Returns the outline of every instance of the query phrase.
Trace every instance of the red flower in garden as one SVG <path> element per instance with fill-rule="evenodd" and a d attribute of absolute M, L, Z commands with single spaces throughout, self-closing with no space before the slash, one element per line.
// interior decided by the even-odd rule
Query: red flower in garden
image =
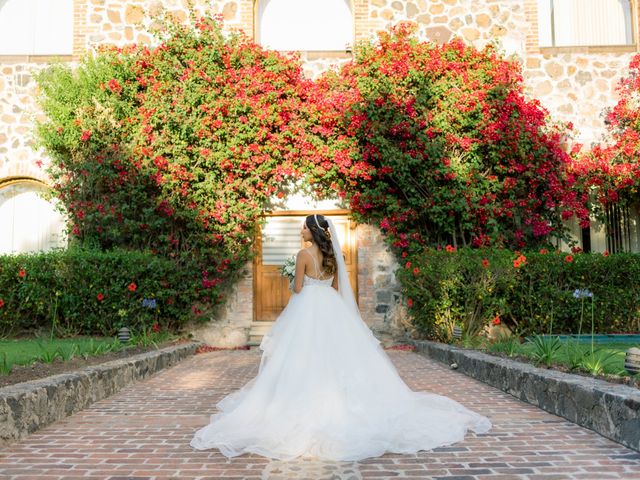
<path fill-rule="evenodd" d="M 540 249 L 539 253 L 543 255 L 547 254 L 548 252 L 548 250 L 544 248 L 542 249 Z"/>
<path fill-rule="evenodd" d="M 609 253 L 606 249 L 603 253 L 603 254 L 604 257 L 608 257 L 609 255 Z"/>
<path fill-rule="evenodd" d="M 499 325 L 501 322 L 500 316 L 498 315 L 497 315 L 493 318 L 492 323 L 494 325 Z"/>
<path fill-rule="evenodd" d="M 98 293 L 96 296 L 97 300 L 99 301 L 103 301 L 105 297 L 103 293 Z"/>
<path fill-rule="evenodd" d="M 523 265 L 527 263 L 526 257 L 524 255 L 520 254 L 513 262 L 514 269 L 515 268 L 519 268 Z"/>
<path fill-rule="evenodd" d="M 80 140 L 83 141 L 87 141 L 91 138 L 92 134 L 93 133 L 89 130 L 84 130 L 81 135 Z"/>
<path fill-rule="evenodd" d="M 569 254 L 570 255 L 566 255 L 565 259 L 564 259 L 566 263 L 570 263 L 573 262 L 574 258 L 573 256 Z"/>
<path fill-rule="evenodd" d="M 485 258 L 482 259 L 482 264 L 483 268 L 488 268 L 489 264 L 489 261 Z"/>
<path fill-rule="evenodd" d="M 117 94 L 121 93 L 122 89 L 122 87 L 116 79 L 111 79 L 107 84 L 108 88 L 114 93 L 118 93 Z"/>
<path fill-rule="evenodd" d="M 413 300 L 410 298 L 408 298 L 407 301 L 407 305 L 410 309 L 413 305 Z"/>
<path fill-rule="evenodd" d="M 411 262 L 406 262 L 405 267 L 407 269 L 409 269 L 411 266 Z"/>
<path fill-rule="evenodd" d="M 457 250 L 456 247 L 448 244 L 447 246 L 446 244 L 445 250 L 450 253 L 455 252 Z"/>
<path fill-rule="evenodd" d="M 24 278 L 26 275 L 26 271 L 23 269 L 22 269 L 18 272 L 18 276 L 21 278 Z"/>
<path fill-rule="evenodd" d="M 161 328 L 159 324 L 158 323 L 154 323 L 152 327 L 152 331 L 158 333 L 156 332 L 160 332 Z"/>
<path fill-rule="evenodd" d="M 3 299 L 0 299 L 0 308 L 3 308 L 5 303 Z"/>
<path fill-rule="evenodd" d="M 127 287 L 129 291 L 134 292 L 137 290 L 137 286 L 136 283 L 132 282 Z"/>
<path fill-rule="evenodd" d="M 413 270 L 413 274 L 417 276 L 418 275 L 420 271 L 418 267 L 415 267 Z"/>

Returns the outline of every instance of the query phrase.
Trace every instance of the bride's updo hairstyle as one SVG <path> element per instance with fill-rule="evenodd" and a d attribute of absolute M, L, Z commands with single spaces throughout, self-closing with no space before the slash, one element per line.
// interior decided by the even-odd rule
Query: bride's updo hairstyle
<path fill-rule="evenodd" d="M 323 271 L 331 275 L 335 274 L 337 269 L 337 265 L 332 245 L 328 222 L 323 215 L 316 214 L 318 215 L 310 215 L 305 218 L 305 223 L 312 235 L 313 240 L 318 246 L 323 256 L 322 267 Z"/>

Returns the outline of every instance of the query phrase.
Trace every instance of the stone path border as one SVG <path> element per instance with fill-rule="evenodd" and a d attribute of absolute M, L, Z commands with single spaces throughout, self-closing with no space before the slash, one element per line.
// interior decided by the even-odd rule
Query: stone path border
<path fill-rule="evenodd" d="M 140 354 L 130 357 L 87 367 L 83 369 L 32 381 L 7 386 L 0 389 L 0 447 L 24 438 L 29 434 L 56 421 L 80 411 L 92 403 L 110 396 L 128 385 L 145 378 L 194 354 L 199 343 L 191 342 Z"/>
<path fill-rule="evenodd" d="M 461 349 L 450 345 L 427 341 L 412 340 L 406 343 L 415 345 L 417 352 L 425 356 L 450 365 L 456 363 L 458 371 L 512 395 L 517 398 L 596 432 L 603 436 L 640 452 L 640 390 L 624 385 L 609 383 L 599 379 L 539 368 L 532 365 L 471 350 Z"/>

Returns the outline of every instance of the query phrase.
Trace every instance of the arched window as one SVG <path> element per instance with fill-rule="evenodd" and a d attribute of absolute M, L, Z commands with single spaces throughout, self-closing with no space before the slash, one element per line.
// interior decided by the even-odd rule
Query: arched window
<path fill-rule="evenodd" d="M 73 0 L 0 0 L 0 55 L 71 55 L 73 44 Z"/>
<path fill-rule="evenodd" d="M 538 0 L 538 22 L 540 46 L 546 47 L 634 45 L 634 35 L 632 23 L 633 11 L 631 0 Z"/>
<path fill-rule="evenodd" d="M 40 194 L 48 188 L 42 183 L 32 180 L 21 180 L 13 182 L 8 182 L 4 185 L 0 184 L 0 239 L 0 254 L 8 254 L 49 250 L 53 248 L 66 246 L 66 238 L 63 233 L 65 223 L 64 218 L 55 208 L 53 204 L 42 198 Z"/>
<path fill-rule="evenodd" d="M 350 49 L 353 44 L 353 17 L 350 0 L 260 0 L 257 7 L 257 41 L 266 48 L 285 51 L 344 51 Z"/>

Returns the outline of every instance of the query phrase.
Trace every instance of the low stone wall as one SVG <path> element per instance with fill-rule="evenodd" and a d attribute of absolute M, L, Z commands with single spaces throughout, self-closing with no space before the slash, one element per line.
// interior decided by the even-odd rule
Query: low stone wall
<path fill-rule="evenodd" d="M 0 388 L 0 446 L 14 442 L 43 427 L 83 409 L 93 403 L 117 392 L 127 385 L 148 377 L 157 372 L 174 364 L 195 353 L 198 342 L 178 345 L 117 360 L 71 372 Z"/>
<path fill-rule="evenodd" d="M 458 371 L 506 392 L 517 398 L 596 432 L 608 438 L 640 452 L 640 390 L 625 385 L 613 384 L 598 379 L 538 368 L 532 365 L 479 352 L 460 349 L 449 345 L 425 341 L 409 341 L 417 347 L 417 352 L 433 359 L 450 365 L 456 362 Z"/>

